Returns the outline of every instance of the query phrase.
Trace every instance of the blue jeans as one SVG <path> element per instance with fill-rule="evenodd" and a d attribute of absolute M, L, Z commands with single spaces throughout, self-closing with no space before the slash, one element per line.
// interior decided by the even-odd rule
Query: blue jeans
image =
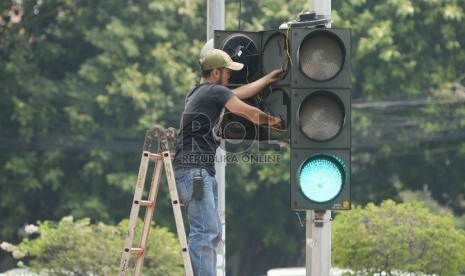
<path fill-rule="evenodd" d="M 195 168 L 184 168 L 175 168 L 174 171 L 180 202 L 185 205 L 190 229 L 188 237 L 188 245 L 193 271 L 195 276 L 216 276 L 217 255 L 216 248 L 221 239 L 222 232 L 222 228 L 218 210 L 218 189 L 216 180 L 205 169 Z M 203 178 L 203 197 L 200 201 L 193 198 L 193 176 L 201 171 Z"/>

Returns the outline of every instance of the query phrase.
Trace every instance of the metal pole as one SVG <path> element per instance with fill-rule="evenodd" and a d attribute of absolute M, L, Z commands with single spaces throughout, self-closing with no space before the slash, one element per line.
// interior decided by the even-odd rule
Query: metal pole
<path fill-rule="evenodd" d="M 331 211 L 325 210 L 327 211 L 307 211 L 306 214 L 307 219 L 306 222 L 306 276 L 311 276 L 330 275 L 331 265 Z M 316 12 L 317 16 L 326 17 L 331 18 L 331 0 L 309 0 L 309 10 Z M 331 28 L 331 22 L 325 25 L 326 27 Z"/>
<path fill-rule="evenodd" d="M 318 16 L 327 17 L 331 17 L 331 0 L 309 0 L 309 10 L 311 11 L 315 11 Z M 327 23 L 329 24 L 326 24 L 326 27 L 331 27 L 331 23 Z"/>
<path fill-rule="evenodd" d="M 207 7 L 207 41 L 211 39 L 213 39 L 214 34 L 214 30 L 224 30 L 225 28 L 225 5 L 224 0 L 208 0 Z"/>
<path fill-rule="evenodd" d="M 225 180 L 226 162 L 226 158 L 225 141 L 221 139 L 220 146 L 217 150 L 216 155 L 217 160 L 220 160 L 215 162 L 216 175 L 215 177 L 217 181 L 218 185 L 218 206 L 222 229 L 222 238 L 218 246 L 217 253 L 217 276 L 226 276 L 226 248 L 225 241 L 226 237 L 225 220 L 225 200 L 226 202 L 225 193 Z"/>
<path fill-rule="evenodd" d="M 225 225 L 225 181 L 226 159 L 225 142 L 222 140 L 216 152 L 216 163 L 215 161 L 216 178 L 218 185 L 218 206 L 222 227 L 222 239 L 218 246 L 217 257 L 217 276 L 225 275 L 226 260 L 225 241 L 226 232 Z M 208 41 L 214 38 L 214 30 L 225 30 L 225 4 L 224 0 L 208 0 L 207 7 L 207 41 Z"/>
<path fill-rule="evenodd" d="M 330 275 L 331 265 L 331 211 L 325 210 L 327 211 L 307 211 L 306 226 L 306 276 L 325 276 Z"/>

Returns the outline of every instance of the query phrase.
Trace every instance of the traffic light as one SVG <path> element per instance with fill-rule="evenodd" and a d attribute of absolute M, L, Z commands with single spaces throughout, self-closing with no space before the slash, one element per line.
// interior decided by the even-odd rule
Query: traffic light
<path fill-rule="evenodd" d="M 284 73 L 279 80 L 269 87 L 265 88 L 265 90 L 258 94 L 259 106 L 262 110 L 274 116 L 280 117 L 283 122 L 284 129 L 280 131 L 273 129 L 265 128 L 261 128 L 259 140 L 289 140 L 289 135 L 290 101 L 290 78 L 291 80 L 290 68 L 289 41 L 286 30 L 271 30 L 261 32 L 261 39 L 262 43 L 261 52 L 261 58 L 262 76 L 266 75 L 276 69 L 282 68 Z"/>
<path fill-rule="evenodd" d="M 289 43 L 285 30 L 272 30 L 268 31 L 257 32 L 237 31 L 215 31 L 214 38 L 214 47 L 222 50 L 229 54 L 234 61 L 244 64 L 244 68 L 240 71 L 232 71 L 230 77 L 228 86 L 232 89 L 237 87 L 254 81 L 269 73 L 274 69 L 283 68 L 286 72 L 280 80 L 254 97 L 244 100 L 248 104 L 255 106 L 272 115 L 281 117 L 287 127 L 288 121 L 290 109 L 290 75 L 289 71 L 290 67 Z M 223 138 L 239 140 L 257 140 L 264 141 L 289 139 L 289 130 L 273 130 L 255 125 L 248 120 L 232 113 L 227 112 L 223 117 L 222 128 L 221 126 Z"/>
<path fill-rule="evenodd" d="M 214 48 L 222 50 L 229 54 L 234 61 L 244 64 L 243 70 L 237 71 L 232 71 L 230 77 L 228 86 L 235 87 L 252 82 L 261 77 L 261 59 L 260 55 L 261 41 L 261 36 L 259 32 L 235 31 L 214 31 Z"/>
<path fill-rule="evenodd" d="M 297 210 L 344 210 L 351 208 L 350 187 L 351 130 L 351 99 L 350 95 L 351 77 L 350 59 L 351 55 L 351 48 L 350 29 L 316 28 L 292 28 L 290 38 L 292 65 L 291 69 L 290 124 L 290 140 L 291 154 L 290 169 L 291 191 L 291 208 Z"/>
<path fill-rule="evenodd" d="M 234 61 L 244 64 L 243 70 L 237 71 L 231 71 L 228 87 L 232 89 L 251 82 L 261 77 L 261 63 L 260 58 L 261 38 L 259 32 L 233 31 L 226 31 L 216 30 L 214 33 L 214 48 L 222 50 L 229 54 Z M 221 127 L 221 132 L 222 138 L 238 140 L 257 140 L 259 133 L 259 127 L 248 120 L 242 117 L 225 110 L 222 120 Z M 256 98 L 251 98 L 244 101 L 252 106 L 257 106 Z"/>

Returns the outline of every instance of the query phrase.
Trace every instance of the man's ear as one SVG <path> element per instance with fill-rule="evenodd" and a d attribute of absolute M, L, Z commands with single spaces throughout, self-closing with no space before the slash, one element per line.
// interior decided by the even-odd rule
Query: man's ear
<path fill-rule="evenodd" d="M 211 75 L 213 77 L 215 77 L 219 75 L 219 69 L 218 68 L 214 68 L 213 70 L 212 68 Z"/>
<path fill-rule="evenodd" d="M 221 72 L 220 69 L 216 68 L 212 69 L 212 70 L 210 74 L 210 78 L 214 80 L 215 82 L 219 77 Z"/>

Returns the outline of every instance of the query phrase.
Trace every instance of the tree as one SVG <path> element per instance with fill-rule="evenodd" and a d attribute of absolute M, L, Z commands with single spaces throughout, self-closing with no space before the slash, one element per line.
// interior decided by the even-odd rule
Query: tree
<path fill-rule="evenodd" d="M 233 275 L 264 275 L 268 269 L 275 267 L 295 266 L 304 264 L 305 229 L 300 224 L 297 215 L 290 210 L 289 193 L 289 150 L 278 152 L 264 152 L 253 149 L 243 154 L 248 155 L 280 156 L 279 162 L 273 163 L 269 162 L 253 163 L 242 162 L 241 155 L 237 153 L 239 162 L 228 164 L 226 171 L 227 186 L 226 191 L 226 218 L 227 256 L 231 259 L 234 266 Z"/>
<path fill-rule="evenodd" d="M 354 194 L 359 202 L 381 201 L 386 198 L 396 198 L 399 191 L 411 189 L 420 191 L 426 185 L 433 192 L 432 196 L 442 204 L 450 206 L 458 214 L 464 213 L 463 171 L 456 167 L 465 162 L 464 122 L 463 118 L 465 95 L 464 81 L 465 67 L 465 53 L 459 49 L 465 45 L 465 34 L 462 26 L 465 19 L 463 1 L 447 0 L 436 1 L 410 0 L 397 0 L 378 2 L 359 0 L 335 2 L 333 8 L 333 26 L 343 26 L 352 28 L 352 73 L 353 79 L 352 92 L 354 100 L 352 121 L 353 131 L 353 170 Z"/>
<path fill-rule="evenodd" d="M 186 90 L 197 81 L 193 68 L 198 66 L 191 56 L 199 52 L 202 45 L 200 38 L 203 19 L 197 16 L 201 1 L 191 1 L 188 8 L 185 1 L 86 1 L 62 0 L 44 1 L 26 0 L 1 3 L 0 36 L 0 176 L 0 238 L 18 241 L 17 229 L 36 220 L 57 219 L 70 214 L 78 218 L 88 217 L 95 221 L 114 223 L 127 216 L 137 172 L 139 154 L 144 140 L 145 130 L 155 123 L 176 125 Z M 169 210 L 169 202 L 160 200 L 160 210 Z M 21 15 L 12 20 L 10 14 L 19 10 Z M 162 223 L 165 216 L 161 215 L 156 218 Z"/>
<path fill-rule="evenodd" d="M 350 268 L 359 275 L 372 275 L 383 271 L 391 275 L 396 271 L 410 272 L 415 274 L 422 273 L 440 275 L 458 275 L 465 271 L 465 231 L 456 229 L 451 215 L 434 215 L 419 202 L 413 202 L 396 204 L 393 200 L 386 200 L 378 206 L 370 203 L 364 209 L 359 206 L 348 212 L 342 212 L 337 215 L 332 225 L 333 229 L 332 244 L 332 255 L 333 265 L 339 267 Z"/>
<path fill-rule="evenodd" d="M 7 16 L 2 17 L 0 46 L 1 119 L 0 186 L 2 197 L 0 205 L 0 236 L 12 237 L 18 226 L 38 219 L 57 218 L 70 214 L 79 217 L 87 216 L 100 221 L 115 222 L 128 215 L 126 208 L 113 208 L 132 195 L 139 154 L 144 138 L 145 130 L 157 122 L 161 124 L 174 122 L 173 115 L 180 112 L 185 91 L 197 80 L 192 68 L 196 63 L 190 56 L 200 48 L 201 44 L 194 36 L 201 20 L 187 12 L 184 1 L 138 1 L 134 4 L 123 1 L 83 1 L 55 0 L 46 2 L 22 1 L 20 8 L 24 14 L 20 20 L 14 22 Z M 189 26 L 192 36 L 188 37 L 181 26 Z M 198 3 L 191 1 L 190 8 L 199 9 Z M 13 8 L 8 6 L 5 15 Z"/>
<path fill-rule="evenodd" d="M 25 238 L 18 246 L 2 242 L 2 248 L 13 255 L 14 259 L 27 259 L 23 264 L 22 260 L 20 265 L 39 274 L 45 272 L 49 275 L 68 275 L 72 274 L 79 275 L 118 275 L 119 262 L 123 247 L 123 238 L 127 232 L 128 220 L 122 221 L 117 227 L 101 223 L 91 224 L 89 218 L 80 219 L 76 221 L 71 217 L 65 217 L 57 224 L 51 221 L 38 222 L 38 226 L 28 225 L 25 229 L 32 238 Z M 144 275 L 156 275 L 163 276 L 167 275 L 178 276 L 184 272 L 181 256 L 181 250 L 177 238 L 166 228 L 156 228 L 152 225 L 149 234 L 146 257 L 143 269 Z M 136 236 L 141 233 L 141 221 L 136 230 Z"/>
<path fill-rule="evenodd" d="M 333 27 L 348 27 L 352 29 L 352 91 L 354 102 L 352 116 L 352 146 L 352 200 L 363 204 L 382 201 L 391 197 L 401 202 L 400 191 L 421 190 L 426 186 L 432 191 L 432 196 L 442 204 L 448 205 L 459 215 L 464 212 L 463 170 L 458 167 L 465 162 L 463 102 L 465 98 L 463 77 L 465 56 L 459 45 L 465 44 L 462 26 L 465 14 L 462 7 L 456 0 L 432 1 L 420 1 L 398 0 L 377 2 L 360 0 L 347 1 L 333 1 L 332 11 Z M 229 205 L 233 213 L 246 214 L 257 206 L 272 209 L 278 218 L 273 228 L 285 227 L 296 233 L 294 239 L 289 245 L 296 243 L 296 248 L 304 235 L 295 228 L 297 221 L 290 219 L 293 214 L 289 211 L 273 209 L 288 199 L 288 193 L 278 188 L 287 185 L 289 177 L 287 163 L 270 166 L 256 166 L 257 172 L 248 166 L 236 166 L 228 177 L 228 198 L 238 198 L 235 205 Z M 252 2 L 242 7 L 240 14 L 235 4 L 230 2 L 227 17 L 227 28 L 255 31 L 265 29 L 274 29 L 283 22 L 294 19 L 299 12 L 308 8 L 308 2 L 288 1 Z M 265 250 L 274 250 L 265 246 L 268 240 L 256 230 L 265 222 L 258 213 L 229 219 L 243 223 L 228 224 L 230 231 L 246 237 L 252 237 L 240 229 L 251 231 L 243 226 L 254 218 L 259 221 L 254 226 L 256 233 L 255 243 L 249 242 L 243 248 L 241 242 L 232 243 L 234 252 L 253 252 L 255 257 L 251 263 L 258 267 L 260 258 L 266 259 Z M 262 186 L 274 188 L 274 202 L 264 194 Z M 248 246 L 260 247 L 259 251 L 244 249 Z M 283 217 L 287 219 L 283 226 L 279 223 Z M 251 257 L 243 257 L 243 265 Z M 228 241 L 236 237 L 229 234 Z M 233 174 L 244 176 L 239 178 Z"/>
<path fill-rule="evenodd" d="M 0 192 L 0 239 L 18 240 L 17 229 L 36 220 L 57 220 L 66 215 L 114 224 L 128 216 L 145 129 L 156 123 L 177 127 L 186 91 L 198 81 L 198 55 L 205 40 L 206 0 L 150 0 L 132 1 L 110 0 L 56 0 L 46 1 L 25 0 L 21 1 L 3 1 L 0 5 Z M 333 27 L 351 27 L 353 38 L 353 128 L 353 200 L 363 203 L 397 197 L 399 191 L 428 188 L 440 203 L 450 205 L 457 214 L 464 213 L 463 170 L 464 157 L 463 84 L 464 60 L 463 5 L 454 0 L 426 1 L 391 0 L 382 2 L 351 0 L 333 2 Z M 285 152 L 281 164 L 241 164 L 228 166 L 227 190 L 228 256 L 235 255 L 236 267 L 256 267 L 256 274 L 264 273 L 268 266 L 301 264 L 304 234 L 294 213 L 288 210 L 288 160 Z M 242 2 L 226 1 L 226 28 L 254 31 L 277 28 L 280 24 L 296 18 L 297 14 L 308 7 L 308 0 Z M 160 213 L 156 215 L 157 224 L 173 226 L 169 200 L 158 200 Z M 289 243 L 278 237 L 292 233 Z M 241 274 L 252 274 L 244 269 Z M 12 20 L 10 11 L 16 12 Z"/>

